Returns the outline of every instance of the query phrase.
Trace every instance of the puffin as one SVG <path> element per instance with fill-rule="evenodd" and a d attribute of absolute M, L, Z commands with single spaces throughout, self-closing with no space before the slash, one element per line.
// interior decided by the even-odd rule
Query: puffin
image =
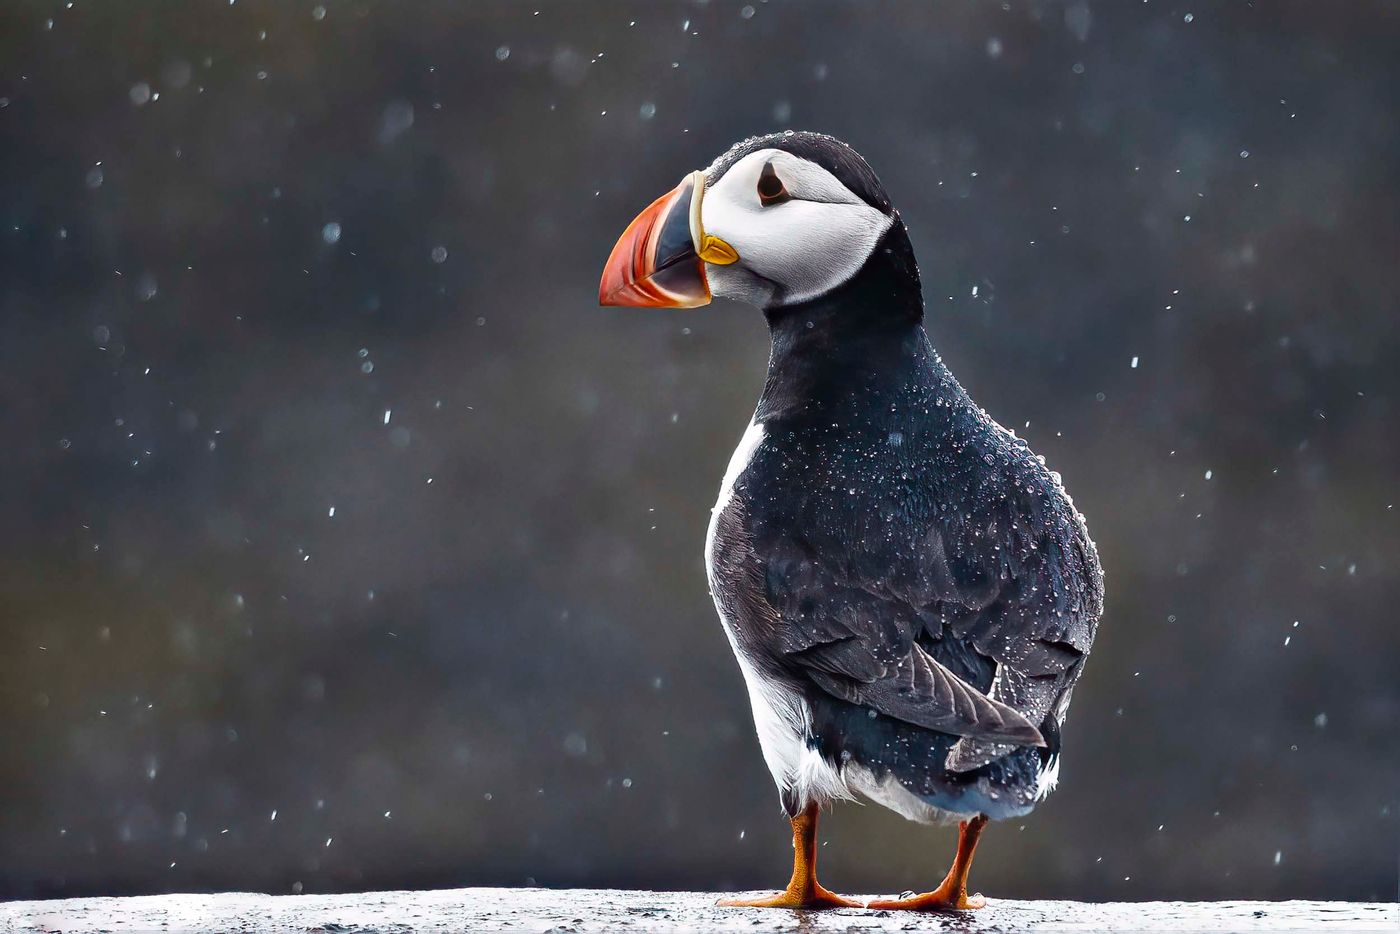
<path fill-rule="evenodd" d="M 721 906 L 959 911 L 986 905 L 967 885 L 974 851 L 988 821 L 1024 817 L 1056 786 L 1066 713 L 1093 643 L 1103 607 L 1103 576 L 1095 546 L 1058 473 L 972 400 L 936 352 L 926 331 L 920 273 L 905 225 L 873 170 L 852 147 L 826 134 L 790 131 L 745 139 L 648 206 L 626 228 L 608 258 L 600 283 L 600 305 L 692 309 L 718 296 L 758 307 L 771 333 L 770 361 L 757 405 L 724 474 L 704 545 L 711 594 L 747 689 L 759 745 L 793 834 L 794 866 L 787 888 L 769 897 L 721 899 Z M 925 893 L 864 901 L 837 895 L 816 880 L 816 831 L 820 811 L 860 796 L 918 823 L 958 823 L 959 837 L 951 867 L 940 884 Z"/>

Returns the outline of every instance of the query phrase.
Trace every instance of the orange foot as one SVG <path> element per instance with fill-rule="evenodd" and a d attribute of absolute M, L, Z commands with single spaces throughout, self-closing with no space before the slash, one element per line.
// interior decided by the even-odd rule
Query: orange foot
<path fill-rule="evenodd" d="M 836 894 L 817 884 L 807 890 L 790 888 L 769 897 L 753 899 L 721 899 L 716 904 L 722 907 L 780 908 L 815 910 L 837 908 L 861 908 L 863 903 Z"/>
<path fill-rule="evenodd" d="M 965 888 L 958 888 L 941 886 L 934 891 L 893 900 L 873 900 L 865 906 L 871 910 L 906 910 L 936 912 L 944 912 L 981 909 L 986 906 L 986 899 L 980 894 L 968 895 Z"/>

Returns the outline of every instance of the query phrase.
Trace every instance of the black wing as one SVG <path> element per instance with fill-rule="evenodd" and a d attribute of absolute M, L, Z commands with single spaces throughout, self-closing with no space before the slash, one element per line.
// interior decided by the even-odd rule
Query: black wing
<path fill-rule="evenodd" d="M 717 529 L 724 560 L 737 572 L 740 640 L 822 691 L 903 721 L 965 738 L 950 756 L 949 768 L 974 768 L 1017 745 L 1044 744 L 1037 728 L 1072 687 L 1091 644 L 1102 603 L 1102 584 L 1096 555 L 1081 520 L 1058 482 L 1019 441 L 995 448 L 1001 463 L 963 457 L 964 473 L 941 470 L 936 478 L 905 474 L 900 489 L 871 489 L 868 496 L 781 498 L 796 514 L 773 515 L 761 505 L 771 500 L 761 489 L 738 490 Z M 931 504 L 950 502 L 965 504 L 951 511 Z"/>

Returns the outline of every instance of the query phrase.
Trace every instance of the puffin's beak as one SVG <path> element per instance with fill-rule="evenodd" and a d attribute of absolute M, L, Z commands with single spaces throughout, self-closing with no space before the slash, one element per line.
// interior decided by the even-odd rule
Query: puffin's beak
<path fill-rule="evenodd" d="M 630 223 L 608 257 L 600 283 L 599 300 L 601 305 L 612 306 L 687 308 L 709 304 L 711 294 L 705 271 L 705 261 L 723 264 L 734 262 L 738 257 L 732 247 L 715 237 L 707 237 L 703 231 L 700 212 L 705 186 L 705 174 L 697 171 L 691 173 L 673 190 L 655 201 Z"/>

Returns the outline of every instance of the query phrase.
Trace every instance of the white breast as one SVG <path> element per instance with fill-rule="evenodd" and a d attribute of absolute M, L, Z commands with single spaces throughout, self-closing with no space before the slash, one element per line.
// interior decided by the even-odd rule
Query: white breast
<path fill-rule="evenodd" d="M 713 510 L 707 535 L 705 556 L 707 569 L 712 568 L 714 539 L 718 518 L 732 498 L 734 487 L 740 476 L 748 466 L 764 437 L 763 423 L 751 422 L 732 455 L 721 484 L 718 500 Z M 712 590 L 714 582 L 711 578 Z"/>

